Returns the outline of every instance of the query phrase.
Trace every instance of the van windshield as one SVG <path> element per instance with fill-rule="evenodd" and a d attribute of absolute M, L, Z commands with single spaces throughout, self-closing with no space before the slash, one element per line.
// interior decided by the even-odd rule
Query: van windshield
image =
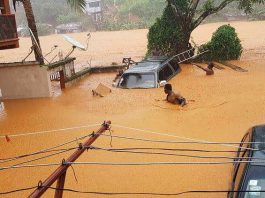
<path fill-rule="evenodd" d="M 252 192 L 243 192 L 239 193 L 239 198 L 261 198 L 265 197 L 265 166 L 254 166 L 252 165 L 247 172 L 246 179 L 241 188 L 239 188 L 239 190 L 246 191 L 254 191 Z M 261 192 L 262 191 L 264 192 Z"/>
<path fill-rule="evenodd" d="M 264 192 L 260 192 L 260 191 L 264 191 L 265 189 L 265 178 L 263 179 L 255 179 L 257 180 L 253 179 L 248 181 L 248 183 L 246 191 L 254 191 L 252 192 L 246 192 L 244 198 L 260 198 L 265 197 L 265 193 Z"/>
<path fill-rule="evenodd" d="M 119 85 L 119 87 L 126 88 L 155 88 L 155 75 L 152 73 L 130 73 L 128 74 L 124 74 L 120 80 Z"/>

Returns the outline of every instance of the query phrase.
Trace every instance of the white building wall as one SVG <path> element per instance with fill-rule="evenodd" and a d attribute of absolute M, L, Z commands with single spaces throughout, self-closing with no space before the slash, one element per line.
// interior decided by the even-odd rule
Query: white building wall
<path fill-rule="evenodd" d="M 40 67 L 38 63 L 34 62 L 27 63 L 20 63 L 0 64 L 0 87 L 2 94 L 2 99 L 9 99 L 30 98 L 43 97 L 47 97 L 51 96 L 51 84 L 49 76 L 49 73 L 45 67 Z"/>
<path fill-rule="evenodd" d="M 102 5 L 101 0 L 86 0 L 86 8 L 87 14 L 91 15 L 90 14 L 98 13 L 102 11 Z M 98 4 L 98 6 L 96 5 L 94 4 Z"/>

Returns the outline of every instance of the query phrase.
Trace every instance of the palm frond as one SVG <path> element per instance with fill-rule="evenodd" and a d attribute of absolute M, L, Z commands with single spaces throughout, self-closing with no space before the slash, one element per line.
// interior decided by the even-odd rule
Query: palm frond
<path fill-rule="evenodd" d="M 86 0 L 67 0 L 67 2 L 70 6 L 72 8 L 79 12 L 85 12 L 86 4 Z"/>

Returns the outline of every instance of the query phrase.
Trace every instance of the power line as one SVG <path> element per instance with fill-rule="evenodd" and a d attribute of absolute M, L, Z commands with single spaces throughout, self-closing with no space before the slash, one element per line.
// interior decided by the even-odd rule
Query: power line
<path fill-rule="evenodd" d="M 4 163 L 17 160 L 23 158 L 32 156 L 40 154 L 53 153 L 51 152 L 64 151 L 68 149 L 54 149 L 52 150 L 46 151 L 33 153 L 31 154 L 26 154 L 14 157 L 6 158 L 4 158 L 0 159 L 0 164 L 3 163 Z"/>
<path fill-rule="evenodd" d="M 55 132 L 59 132 L 71 130 L 76 129 L 87 128 L 96 127 L 94 126 L 99 126 L 102 124 L 92 124 L 90 125 L 79 126 L 73 127 L 65 128 L 50 130 L 41 131 L 33 132 L 24 132 L 17 134 L 8 134 L 7 136 L 10 137 L 18 137 L 23 136 L 36 135 L 48 133 Z M 6 138 L 6 136 L 7 135 L 0 135 L 0 138 Z"/>
<path fill-rule="evenodd" d="M 59 144 L 55 146 L 48 148 L 38 151 L 31 153 L 21 155 L 13 157 L 2 159 L 0 159 L 0 163 L 2 163 L 12 161 L 23 158 L 31 156 L 45 153 L 48 153 L 55 150 L 52 150 L 69 144 L 70 144 L 74 142 L 78 142 L 76 141 L 81 140 L 92 135 L 93 134 L 89 134 L 89 135 L 82 136 L 73 140 L 65 142 L 61 144 Z"/>
<path fill-rule="evenodd" d="M 144 133 L 160 135 L 164 136 L 177 138 L 179 139 L 188 140 L 194 142 L 198 142 L 206 144 L 216 144 L 224 146 L 234 147 L 239 148 L 245 148 L 243 147 L 234 146 L 231 144 L 239 144 L 242 142 L 216 142 L 204 140 L 192 138 L 181 136 L 179 136 L 171 134 L 158 132 L 142 129 L 135 128 L 112 124 L 112 126 L 115 126 L 121 128 L 128 129 L 136 131 L 144 132 Z M 243 143 L 250 144 L 256 144 L 265 143 L 263 142 L 245 142 Z"/>
<path fill-rule="evenodd" d="M 228 193 L 232 192 L 237 193 L 259 193 L 257 192 L 261 193 L 265 192 L 265 190 L 259 190 L 255 191 L 247 190 L 236 191 L 226 190 L 194 190 L 184 191 L 176 193 L 164 193 L 144 192 L 108 192 L 90 191 L 86 191 L 76 190 L 68 188 L 59 188 L 44 186 L 33 186 L 35 187 L 30 187 L 26 188 L 11 190 L 13 191 L 0 192 L 0 195 L 6 195 L 18 192 L 26 191 L 31 190 L 37 188 L 47 187 L 49 189 L 60 191 L 72 192 L 74 193 L 87 194 L 106 195 L 137 195 L 164 196 L 178 196 L 186 194 L 208 193 Z"/>
<path fill-rule="evenodd" d="M 43 159 L 44 159 L 57 155 L 67 152 L 71 151 L 72 150 L 77 149 L 75 148 L 68 148 L 70 149 L 65 149 L 56 153 L 51 154 L 46 156 L 41 157 L 26 161 L 19 163 L 18 163 L 12 166 L 16 166 L 24 164 L 31 162 L 37 161 Z"/>
<path fill-rule="evenodd" d="M 156 165 L 219 165 L 226 164 L 245 163 L 253 163 L 253 162 L 261 164 L 265 163 L 265 161 L 245 161 L 241 160 L 243 161 L 228 161 L 210 162 L 209 161 L 203 162 L 163 162 L 65 162 L 65 164 L 70 165 L 94 165 L 119 166 L 137 166 Z"/>
<path fill-rule="evenodd" d="M 39 164 L 32 164 L 24 165 L 12 166 L 0 167 L 0 171 L 2 170 L 13 169 L 28 168 L 41 167 L 45 167 L 59 165 L 94 165 L 121 166 L 137 166 L 156 165 L 216 165 L 240 163 L 253 163 L 253 162 L 261 164 L 265 164 L 265 160 L 261 161 L 252 161 L 248 160 L 244 161 L 243 160 L 241 161 L 223 161 L 211 162 L 207 161 L 203 162 L 189 162 L 191 161 L 185 162 L 186 161 L 178 162 L 65 162 L 59 163 Z"/>
<path fill-rule="evenodd" d="M 242 160 L 240 159 L 249 160 L 264 160 L 265 163 L 265 159 L 263 158 L 245 157 L 238 157 L 220 156 L 202 156 L 196 155 L 178 154 L 174 153 L 156 152 L 151 152 L 135 151 L 114 149 L 108 149 L 96 147 L 90 147 L 90 149 L 92 149 L 104 151 L 110 152 L 125 153 L 139 154 L 156 155 L 174 156 L 181 157 L 199 158 L 200 159 L 223 159 Z"/>
<path fill-rule="evenodd" d="M 36 188 L 36 186 L 32 187 L 28 187 L 28 188 L 17 189 L 13 190 L 4 192 L 0 192 L 0 195 L 5 195 L 14 193 L 19 192 L 25 191 L 32 190 Z"/>
<path fill-rule="evenodd" d="M 52 166 L 61 165 L 61 163 L 52 163 L 48 164 L 32 164 L 26 165 L 12 166 L 0 167 L 0 172 L 1 170 L 14 169 L 27 168 L 42 167 L 47 167 Z"/>
<path fill-rule="evenodd" d="M 160 196 L 178 196 L 186 194 L 205 193 L 221 193 L 238 192 L 236 193 L 245 192 L 265 192 L 265 190 L 253 191 L 248 190 L 242 191 L 238 191 L 220 190 L 196 190 L 184 191 L 177 193 L 162 193 L 144 192 L 105 192 L 86 191 L 72 190 L 74 189 L 64 188 L 60 188 L 48 187 L 48 189 L 52 189 L 55 190 L 72 192 L 77 193 L 84 194 L 88 194 L 107 195 L 141 195 Z"/>
<path fill-rule="evenodd" d="M 230 144 L 236 144 L 234 143 L 228 143 L 212 142 L 190 141 L 178 141 L 162 140 L 158 140 L 150 139 L 135 137 L 124 136 L 110 135 L 102 134 L 102 136 L 113 137 L 111 138 L 125 139 L 139 141 L 149 142 L 158 143 L 178 144 L 198 144 L 215 145 L 221 145 L 229 147 L 237 148 L 238 149 L 240 148 L 248 150 L 257 151 L 258 151 L 258 149 L 248 148 L 246 147 L 234 146 Z"/>
<path fill-rule="evenodd" d="M 140 147 L 136 148 L 112 148 L 107 150 L 158 150 L 169 151 L 173 151 L 190 152 L 198 152 L 215 153 L 237 153 L 237 151 L 227 150 L 212 150 L 196 149 L 187 149 L 165 148 L 157 148 L 151 147 L 153 148 L 147 147 Z M 244 151 L 239 151 L 242 152 Z"/>

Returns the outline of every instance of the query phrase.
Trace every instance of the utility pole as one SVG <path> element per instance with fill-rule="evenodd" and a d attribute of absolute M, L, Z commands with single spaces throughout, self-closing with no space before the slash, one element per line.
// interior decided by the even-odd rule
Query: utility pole
<path fill-rule="evenodd" d="M 56 188 L 61 189 L 64 187 L 65 180 L 67 168 L 71 165 L 62 163 L 43 183 L 39 184 L 38 188 L 30 195 L 29 194 L 29 198 L 37 198 L 41 197 L 41 196 L 57 179 L 57 183 Z M 74 162 L 97 138 L 103 133 L 110 128 L 111 121 L 105 121 L 97 132 L 93 133 L 91 137 L 84 143 L 79 146 L 78 150 L 77 150 L 64 162 Z M 55 193 L 54 197 L 57 198 L 62 198 L 63 192 L 62 190 L 56 190 Z"/>

